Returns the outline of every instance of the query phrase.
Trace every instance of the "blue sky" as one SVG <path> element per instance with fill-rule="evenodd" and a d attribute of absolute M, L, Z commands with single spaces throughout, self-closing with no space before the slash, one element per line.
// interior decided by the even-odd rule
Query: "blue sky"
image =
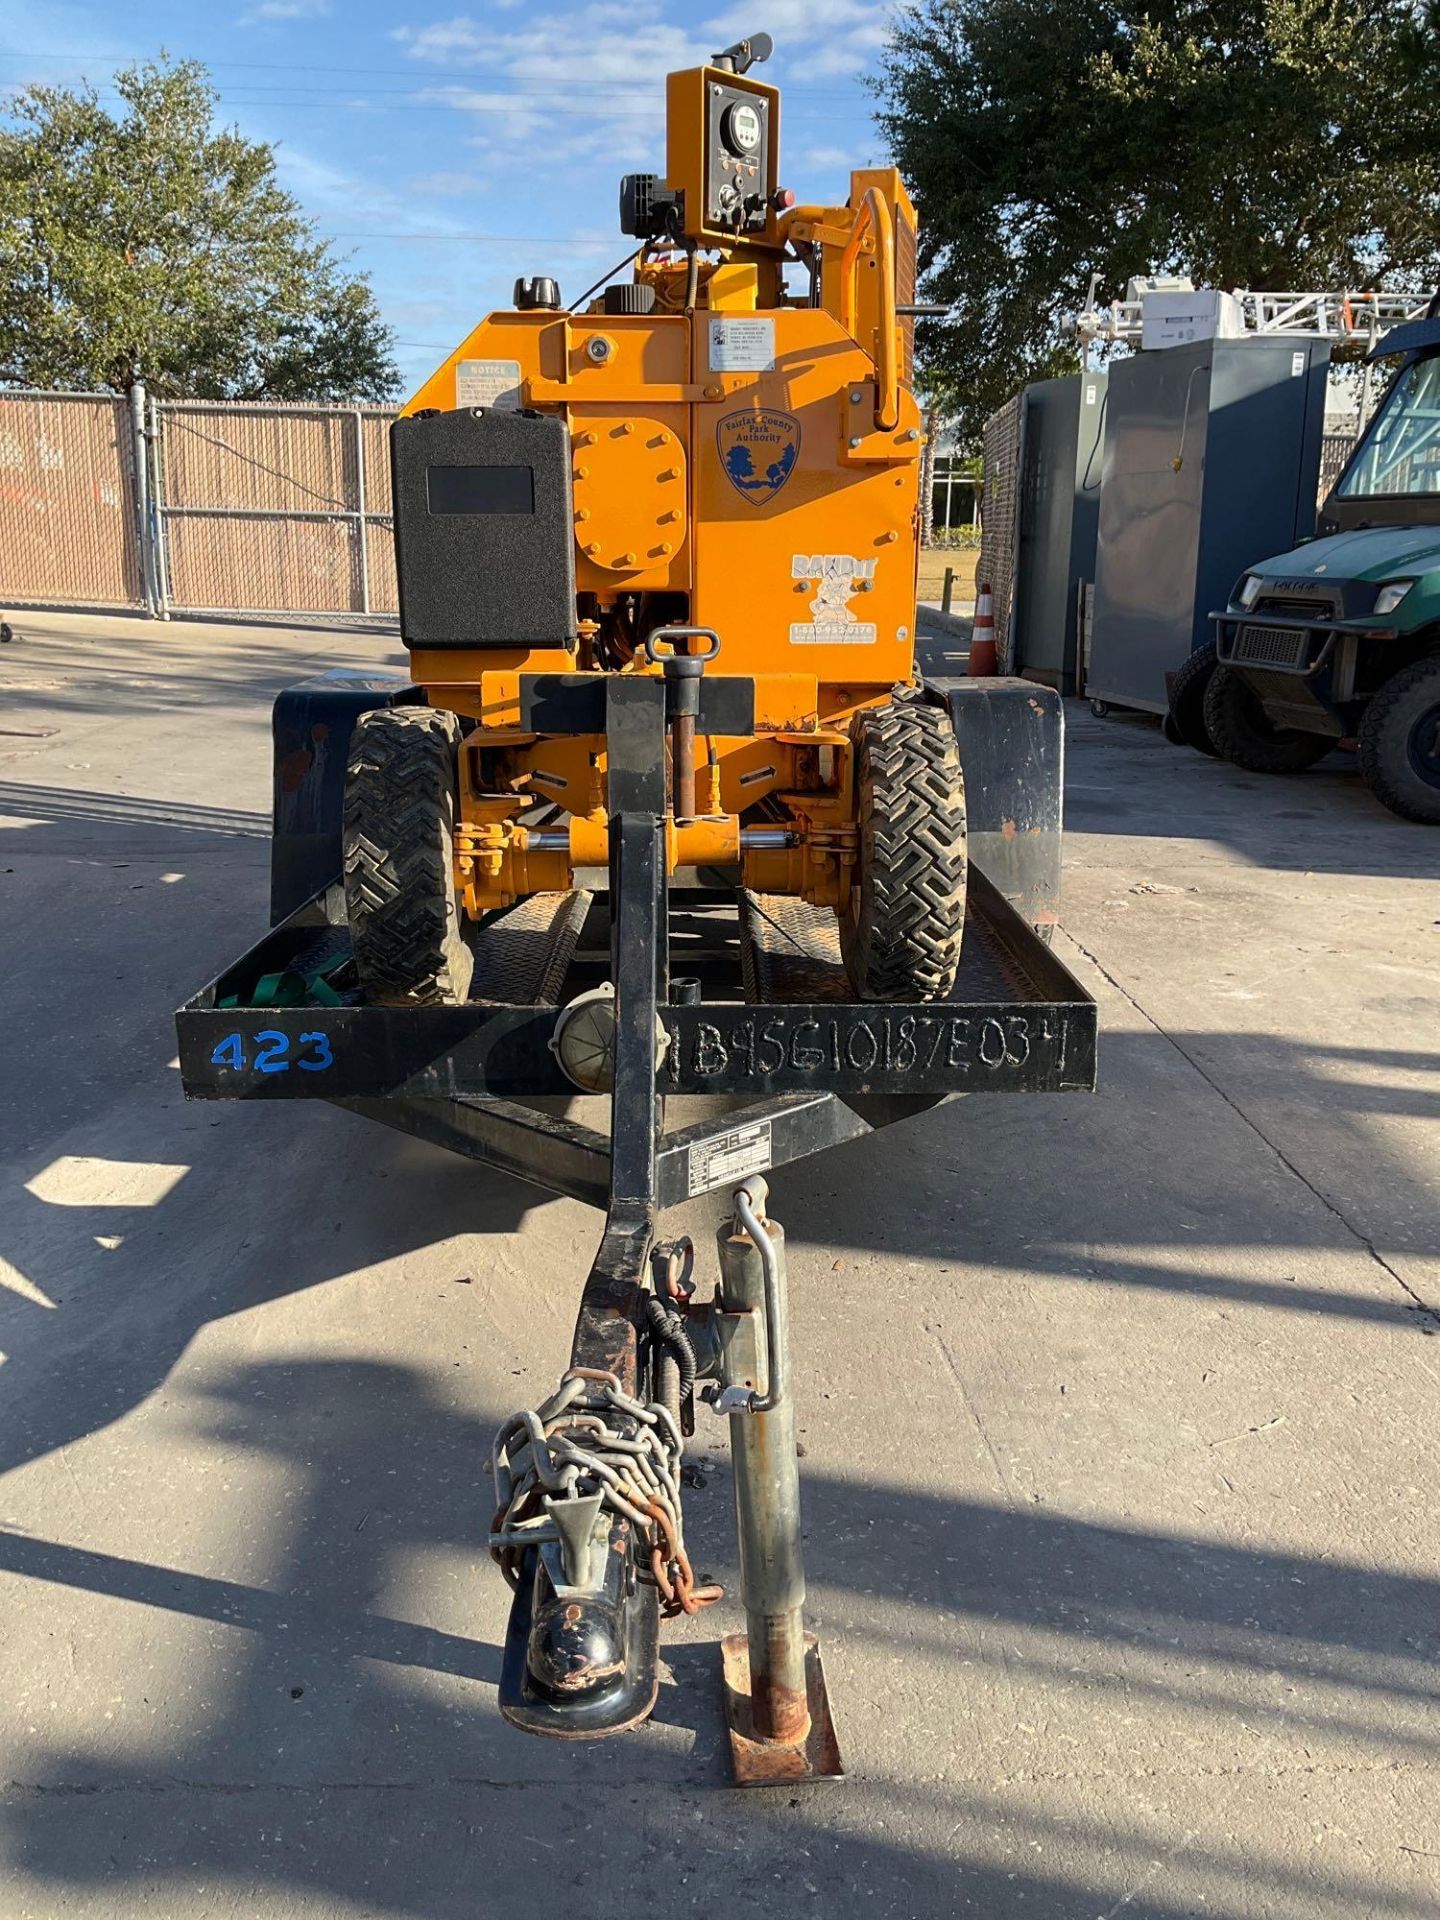
<path fill-rule="evenodd" d="M 507 303 L 515 275 L 548 272 L 576 296 L 627 250 L 616 222 L 616 193 L 622 172 L 663 169 L 663 76 L 763 27 L 777 44 L 764 76 L 784 86 L 782 178 L 804 200 L 844 199 L 849 167 L 882 160 L 862 75 L 874 69 L 892 6 L 865 0 L 708 0 L 477 0 L 468 7 L 446 0 L 136 0 L 127 9 L 50 0 L 0 0 L 0 93 L 31 80 L 107 83 L 116 65 L 165 50 L 207 62 L 220 92 L 222 118 L 275 145 L 284 182 L 352 264 L 367 271 L 400 344 L 397 355 L 408 390 L 415 387 L 487 309 Z"/>

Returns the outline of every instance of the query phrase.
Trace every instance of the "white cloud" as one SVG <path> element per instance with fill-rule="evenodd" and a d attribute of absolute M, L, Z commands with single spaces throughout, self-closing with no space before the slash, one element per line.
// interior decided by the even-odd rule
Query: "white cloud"
<path fill-rule="evenodd" d="M 523 25 L 508 33 L 463 14 L 422 28 L 401 27 L 392 33 L 411 58 L 439 66 L 481 63 L 498 77 L 568 96 L 569 111 L 582 111 L 603 83 L 645 87 L 661 97 L 666 72 L 702 61 L 708 49 L 684 29 L 663 20 L 651 4 L 622 4 L 620 0 L 589 0 L 589 4 L 556 13 L 530 13 Z"/>
<path fill-rule="evenodd" d="M 237 24 L 243 26 L 264 22 L 269 23 L 295 21 L 324 17 L 331 12 L 331 0 L 260 0 L 258 4 L 241 16 Z"/>
<path fill-rule="evenodd" d="M 450 170 L 412 176 L 409 186 L 417 194 L 451 198 L 468 197 L 486 191 L 486 184 L 480 174 Z"/>
<path fill-rule="evenodd" d="M 362 179 L 287 142 L 276 142 L 276 162 L 283 184 L 301 200 L 306 209 L 321 219 L 324 228 L 349 233 L 378 229 L 394 233 L 418 232 L 431 236 L 451 230 L 458 239 L 465 231 L 462 223 L 417 204 L 416 194 Z"/>
<path fill-rule="evenodd" d="M 493 22 L 462 13 L 421 27 L 399 27 L 392 32 L 409 57 L 439 66 L 481 63 L 498 74 L 535 84 L 587 86 L 597 81 L 633 83 L 658 89 L 666 72 L 697 63 L 755 30 L 755 0 L 739 0 L 692 31 L 667 20 L 651 0 L 589 0 L 588 4 L 556 12 L 531 12 L 524 27 L 510 33 L 497 32 Z M 843 74 L 867 63 L 888 36 L 893 0 L 767 0 L 762 10 L 781 59 L 804 52 L 795 78 Z"/>

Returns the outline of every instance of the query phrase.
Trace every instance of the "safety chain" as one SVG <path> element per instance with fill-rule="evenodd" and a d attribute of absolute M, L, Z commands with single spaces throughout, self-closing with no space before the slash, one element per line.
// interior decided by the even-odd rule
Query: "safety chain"
<path fill-rule="evenodd" d="M 614 1373 L 576 1367 L 565 1374 L 556 1393 L 537 1410 L 516 1412 L 497 1431 L 492 1454 L 498 1507 L 490 1530 L 490 1550 L 512 1588 L 518 1588 L 524 1552 L 558 1533 L 543 1501 L 600 1497 L 602 1507 L 634 1524 L 648 1560 L 648 1577 L 660 1591 L 665 1617 L 695 1613 L 724 1595 L 719 1586 L 698 1586 L 683 1541 L 680 1484 L 682 1435 L 670 1411 L 658 1402 L 646 1405 L 625 1393 Z"/>

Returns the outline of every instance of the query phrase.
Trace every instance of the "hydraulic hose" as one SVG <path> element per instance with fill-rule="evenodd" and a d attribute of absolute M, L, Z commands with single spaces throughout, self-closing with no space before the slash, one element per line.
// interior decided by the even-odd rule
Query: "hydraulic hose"
<path fill-rule="evenodd" d="M 767 1370 L 767 1387 L 764 1395 L 751 1391 L 748 1411 L 758 1414 L 773 1411 L 786 1396 L 785 1344 L 781 1338 L 781 1329 L 778 1264 L 773 1243 L 752 1204 L 749 1191 L 741 1186 L 734 1194 L 735 1217 L 759 1252 L 762 1265 L 765 1302 Z"/>

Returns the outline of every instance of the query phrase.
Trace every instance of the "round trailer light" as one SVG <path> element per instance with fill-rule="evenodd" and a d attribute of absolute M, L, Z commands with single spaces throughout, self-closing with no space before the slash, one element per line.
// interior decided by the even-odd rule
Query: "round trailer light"
<path fill-rule="evenodd" d="M 609 983 L 579 995 L 562 1010 L 549 1046 L 567 1077 L 585 1093 L 603 1093 L 613 1090 L 616 1012 L 614 986 Z M 657 1014 L 655 1056 L 657 1070 L 668 1054 L 670 1038 Z"/>

